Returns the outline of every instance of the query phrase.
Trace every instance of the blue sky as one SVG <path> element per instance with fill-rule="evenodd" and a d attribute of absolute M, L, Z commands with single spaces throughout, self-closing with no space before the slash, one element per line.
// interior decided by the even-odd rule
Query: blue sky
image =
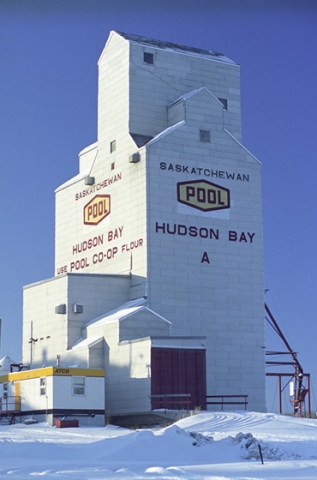
<path fill-rule="evenodd" d="M 97 140 L 97 60 L 112 29 L 221 52 L 241 65 L 242 121 L 243 144 L 261 161 L 263 170 L 263 212 L 266 300 L 292 347 L 299 352 L 299 358 L 306 372 L 311 373 L 313 386 L 317 384 L 317 331 L 316 220 L 317 190 L 315 185 L 317 176 L 317 61 L 317 5 L 315 1 L 220 0 L 216 1 L 115 0 L 64 1 L 0 0 L 0 162 L 1 166 L 0 211 L 1 230 L 0 241 L 1 268 L 0 285 L 0 317 L 3 323 L 0 356 L 9 355 L 17 361 L 21 360 L 22 308 L 22 286 L 54 276 L 54 189 L 78 172 L 78 151 Z M 266 340 L 268 349 L 280 348 L 270 332 Z"/>

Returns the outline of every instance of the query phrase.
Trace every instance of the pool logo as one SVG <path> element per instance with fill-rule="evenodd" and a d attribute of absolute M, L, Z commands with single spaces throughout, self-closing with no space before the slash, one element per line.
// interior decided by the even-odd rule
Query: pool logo
<path fill-rule="evenodd" d="M 84 206 L 84 225 L 97 225 L 109 215 L 111 211 L 110 199 L 110 195 L 96 195 L 91 201 Z"/>
<path fill-rule="evenodd" d="M 195 180 L 197 181 L 185 182 L 181 182 L 177 183 L 177 200 L 181 203 L 197 209 L 206 212 L 230 208 L 230 190 L 228 189 L 204 180 Z"/>

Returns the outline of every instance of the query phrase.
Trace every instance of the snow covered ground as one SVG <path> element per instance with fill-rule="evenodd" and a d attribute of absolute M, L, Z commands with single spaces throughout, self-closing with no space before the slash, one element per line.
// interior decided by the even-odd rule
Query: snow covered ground
<path fill-rule="evenodd" d="M 214 413 L 200 413 L 184 419 L 164 429 L 150 429 L 133 431 L 112 426 L 89 428 L 85 427 L 60 429 L 43 424 L 0 426 L 0 478 L 19 479 L 42 477 L 49 479 L 83 479 L 184 480 L 189 479 L 236 480 L 274 479 L 293 480 L 317 479 L 317 420 L 303 419 L 276 415 L 247 412 L 216 412 Z M 264 464 L 261 463 L 258 444 L 262 449 Z"/>

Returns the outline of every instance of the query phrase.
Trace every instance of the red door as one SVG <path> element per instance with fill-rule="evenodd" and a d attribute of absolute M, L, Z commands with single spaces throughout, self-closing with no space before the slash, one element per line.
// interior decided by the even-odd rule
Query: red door
<path fill-rule="evenodd" d="M 165 348 L 152 347 L 151 354 L 151 385 L 152 409 L 162 408 L 177 409 L 193 409 L 197 408 L 206 409 L 206 369 L 205 350 L 199 349 Z M 188 398 L 189 404 L 185 404 Z M 189 393 L 189 397 L 185 396 Z"/>

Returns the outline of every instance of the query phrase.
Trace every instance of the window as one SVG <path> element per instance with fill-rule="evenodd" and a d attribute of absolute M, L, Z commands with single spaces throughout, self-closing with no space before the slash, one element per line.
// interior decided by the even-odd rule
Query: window
<path fill-rule="evenodd" d="M 85 377 L 73 377 L 73 395 L 85 395 Z"/>
<path fill-rule="evenodd" d="M 111 170 L 114 170 L 115 168 L 115 162 L 111 163 Z"/>
<path fill-rule="evenodd" d="M 150 64 L 154 64 L 154 54 L 152 53 L 147 52 L 143 52 L 143 59 L 144 63 Z"/>
<path fill-rule="evenodd" d="M 41 378 L 40 379 L 40 394 L 41 396 L 46 395 L 46 379 L 47 378 L 43 377 Z"/>
<path fill-rule="evenodd" d="M 210 142 L 210 131 L 202 130 L 200 130 L 200 141 L 205 142 Z"/>
<path fill-rule="evenodd" d="M 113 153 L 116 149 L 116 140 L 114 140 L 110 142 L 110 153 Z"/>
<path fill-rule="evenodd" d="M 227 99 L 219 98 L 219 101 L 222 103 L 225 110 L 228 110 L 228 101 Z"/>
<path fill-rule="evenodd" d="M 5 383 L 3 385 L 3 398 L 5 398 L 5 400 L 8 396 L 8 385 L 9 384 Z"/>

